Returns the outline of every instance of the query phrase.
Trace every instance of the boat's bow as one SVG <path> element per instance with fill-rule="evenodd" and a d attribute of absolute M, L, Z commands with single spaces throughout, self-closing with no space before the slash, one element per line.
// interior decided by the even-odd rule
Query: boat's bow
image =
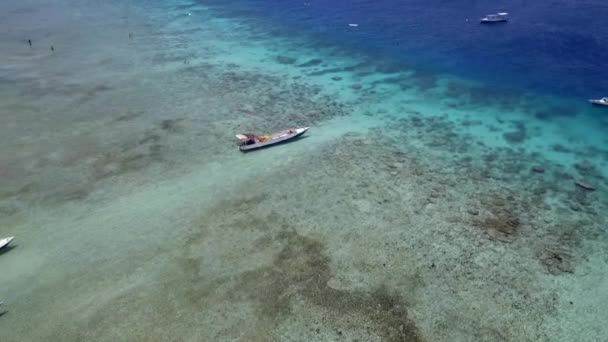
<path fill-rule="evenodd" d="M 8 237 L 6 238 L 0 239 L 0 248 L 2 248 L 8 246 L 14 239 L 14 237 Z"/>

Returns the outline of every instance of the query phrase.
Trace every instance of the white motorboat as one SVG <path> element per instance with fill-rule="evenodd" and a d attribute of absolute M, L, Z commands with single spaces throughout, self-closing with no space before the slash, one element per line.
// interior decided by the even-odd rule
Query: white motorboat
<path fill-rule="evenodd" d="M 590 99 L 589 102 L 595 105 L 604 106 L 608 106 L 608 97 L 603 97 L 605 98 L 597 99 Z"/>
<path fill-rule="evenodd" d="M 480 20 L 481 23 L 495 23 L 504 22 L 508 21 L 508 13 L 504 12 L 500 12 L 502 13 L 493 14 L 489 14 L 482 18 Z"/>

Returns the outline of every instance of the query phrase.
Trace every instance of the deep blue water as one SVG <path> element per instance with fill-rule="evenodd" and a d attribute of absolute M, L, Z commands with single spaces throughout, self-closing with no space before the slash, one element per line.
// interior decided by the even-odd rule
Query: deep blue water
<path fill-rule="evenodd" d="M 481 81 L 490 86 L 501 86 L 542 93 L 585 99 L 593 97 L 608 96 L 608 0 L 490 1 L 390 0 L 299 0 L 239 0 L 221 5 L 240 15 L 253 17 L 270 25 L 278 25 L 306 34 L 312 34 L 329 43 L 338 44 L 372 55 L 389 57 L 397 61 L 406 61 L 420 67 Z M 507 24 L 485 25 L 479 24 L 478 19 L 485 14 L 508 11 L 512 19 Z M 360 27 L 350 28 L 348 23 L 357 23 Z"/>

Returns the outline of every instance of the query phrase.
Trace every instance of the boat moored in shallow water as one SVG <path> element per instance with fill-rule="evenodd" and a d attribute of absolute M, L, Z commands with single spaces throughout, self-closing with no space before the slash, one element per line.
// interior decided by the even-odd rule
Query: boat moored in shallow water
<path fill-rule="evenodd" d="M 603 97 L 605 98 L 597 99 L 590 99 L 589 102 L 595 105 L 602 106 L 608 106 L 608 97 Z"/>
<path fill-rule="evenodd" d="M 489 14 L 482 18 L 480 20 L 481 23 L 492 23 L 507 22 L 508 20 L 508 13 L 504 12 L 500 12 L 502 13 L 493 14 Z"/>
<path fill-rule="evenodd" d="M 235 136 L 239 139 L 240 150 L 244 152 L 269 146 L 284 142 L 295 138 L 305 133 L 310 127 L 306 127 L 302 128 L 288 129 L 281 131 L 268 135 L 257 136 L 254 134 L 239 134 Z"/>

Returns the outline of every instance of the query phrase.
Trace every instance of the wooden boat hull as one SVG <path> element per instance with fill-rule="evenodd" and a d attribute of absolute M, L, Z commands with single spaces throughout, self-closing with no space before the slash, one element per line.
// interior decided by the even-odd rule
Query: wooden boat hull
<path fill-rule="evenodd" d="M 310 128 L 306 127 L 304 128 L 300 128 L 293 130 L 293 133 L 289 133 L 288 131 L 284 131 L 273 134 L 271 139 L 267 141 L 262 142 L 258 142 L 254 144 L 246 145 L 241 145 L 239 148 L 241 152 L 246 152 L 263 148 L 289 141 L 302 135 Z"/>

